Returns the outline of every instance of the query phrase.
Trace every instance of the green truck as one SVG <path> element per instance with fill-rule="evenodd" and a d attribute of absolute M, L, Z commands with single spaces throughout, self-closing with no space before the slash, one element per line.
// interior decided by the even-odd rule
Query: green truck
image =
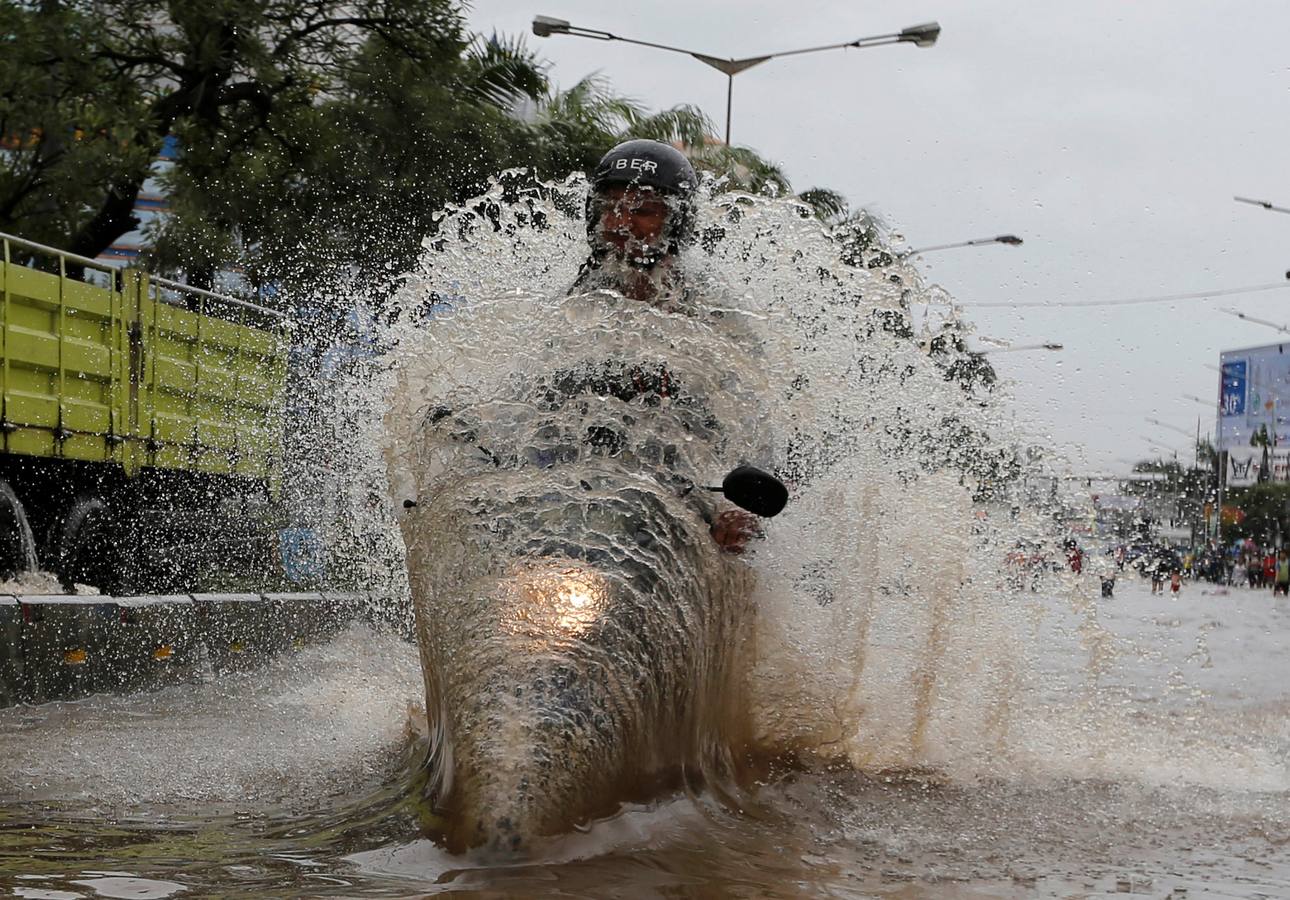
<path fill-rule="evenodd" d="M 204 555 L 227 560 L 245 553 L 264 555 L 267 530 L 254 527 L 270 516 L 281 487 L 284 401 L 288 354 L 287 321 L 281 312 L 130 269 L 119 269 L 0 233 L 3 255 L 0 265 L 0 581 L 35 566 L 56 574 L 65 586 L 86 582 L 108 592 L 190 590 L 191 561 Z"/>

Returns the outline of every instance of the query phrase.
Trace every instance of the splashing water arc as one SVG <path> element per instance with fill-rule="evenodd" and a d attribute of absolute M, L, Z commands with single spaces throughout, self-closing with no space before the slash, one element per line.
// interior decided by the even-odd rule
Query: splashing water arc
<path fill-rule="evenodd" d="M 737 777 L 737 761 L 750 751 L 845 758 L 859 765 L 979 770 L 989 765 L 1007 724 L 1008 699 L 1018 664 L 1012 612 L 974 552 L 999 540 L 974 514 L 975 461 L 1008 453 L 989 444 L 992 410 L 948 378 L 907 330 L 913 272 L 843 266 L 836 243 L 793 201 L 728 193 L 707 195 L 699 216 L 705 239 L 685 260 L 696 308 L 662 309 L 606 291 L 568 293 L 586 249 L 579 181 L 516 190 L 513 182 L 446 214 L 420 265 L 399 296 L 384 439 L 394 500 L 409 500 L 402 523 L 435 739 L 431 781 L 448 816 L 469 819 L 449 839 L 463 846 L 491 840 L 501 846 L 584 821 L 680 772 L 714 785 Z M 791 481 L 791 502 L 747 558 L 719 553 L 706 530 L 713 506 L 702 488 L 742 462 L 775 469 Z"/>

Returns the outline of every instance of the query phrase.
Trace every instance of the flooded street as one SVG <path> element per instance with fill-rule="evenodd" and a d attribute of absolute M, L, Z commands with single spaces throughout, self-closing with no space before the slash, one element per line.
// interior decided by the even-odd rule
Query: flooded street
<path fill-rule="evenodd" d="M 1179 597 L 1150 594 L 1148 583 L 1128 575 L 1110 599 L 1095 599 L 1095 581 L 1053 578 L 1033 600 L 1040 690 L 1012 698 L 1024 709 L 1002 743 L 997 773 L 964 780 L 939 770 L 858 771 L 845 764 L 777 772 L 741 813 L 704 794 L 636 807 L 539 848 L 532 859 L 499 864 L 480 857 L 449 855 L 421 836 L 415 773 L 421 680 L 413 645 L 356 626 L 329 644 L 279 661 L 273 670 L 125 698 L 103 697 L 0 711 L 0 784 L 5 810 L 0 832 L 0 885 L 24 898 L 218 896 L 416 896 L 448 891 L 488 897 L 1091 897 L 1122 893 L 1147 897 L 1281 897 L 1290 893 L 1290 699 L 1281 664 L 1290 650 L 1290 603 L 1267 592 L 1187 583 Z"/>
<path fill-rule="evenodd" d="M 0 3 L 0 710 L 0 897 L 52 900 L 200 897 L 919 898 L 1290 898 L 1290 344 L 1285 143 L 1290 4 L 899 4 L 600 4 L 573 0 L 543 13 L 515 0 Z"/>

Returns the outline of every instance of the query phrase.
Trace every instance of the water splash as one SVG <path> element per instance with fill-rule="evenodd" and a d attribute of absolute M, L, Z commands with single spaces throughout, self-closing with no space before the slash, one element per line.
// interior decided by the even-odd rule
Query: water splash
<path fill-rule="evenodd" d="M 991 439 L 992 409 L 913 333 L 908 314 L 911 293 L 922 290 L 912 273 L 845 266 L 835 241 L 795 202 L 728 193 L 710 196 L 699 211 L 703 244 L 684 262 L 690 302 L 652 306 L 610 292 L 568 293 L 585 251 L 580 182 L 522 186 L 513 175 L 483 198 L 446 214 L 423 262 L 399 297 L 385 438 L 394 496 L 414 506 L 402 524 L 421 625 L 431 710 L 445 725 L 445 743 L 495 724 L 514 750 L 519 707 L 490 694 L 546 681 L 542 669 L 564 652 L 522 650 L 499 626 L 517 604 L 510 562 L 520 556 L 608 564 L 607 572 L 651 572 L 656 581 L 624 588 L 632 596 L 615 607 L 661 612 L 690 626 L 687 631 L 636 623 L 689 663 L 666 679 L 656 667 L 644 681 L 668 702 L 706 692 L 713 678 L 692 662 L 720 658 L 713 670 L 738 672 L 739 691 L 724 683 L 725 709 L 739 708 L 759 752 L 844 756 L 866 766 L 974 766 L 990 760 L 1005 731 L 1021 653 L 1016 612 L 996 583 L 998 533 L 979 498 L 1006 492 L 1013 451 Z M 757 584 L 737 601 L 728 600 L 732 562 L 713 552 L 702 522 L 713 518 L 700 489 L 740 462 L 773 467 L 790 481 L 794 499 L 738 573 Z M 676 721 L 645 716 L 622 727 L 679 725 L 708 748 L 714 723 L 699 715 Z M 732 623 L 706 632 L 688 624 L 710 607 Z M 510 674 L 488 679 L 487 713 L 476 696 L 485 670 Z M 631 705 L 629 689 L 603 698 L 614 709 Z M 623 759 L 659 755 L 639 742 Z M 559 718 L 544 697 L 531 715 Z M 706 766 L 681 750 L 675 761 Z M 443 793 L 451 792 L 445 751 Z"/>

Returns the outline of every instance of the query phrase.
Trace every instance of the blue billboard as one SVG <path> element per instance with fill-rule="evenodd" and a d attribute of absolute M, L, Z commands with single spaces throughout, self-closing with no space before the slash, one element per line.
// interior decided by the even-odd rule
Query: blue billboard
<path fill-rule="evenodd" d="M 1221 371 L 1220 416 L 1228 416 L 1244 415 L 1246 410 L 1248 361 L 1243 359 L 1222 362 Z"/>
<path fill-rule="evenodd" d="M 1223 352 L 1220 357 L 1221 377 L 1218 398 L 1218 434 L 1217 449 L 1232 452 L 1240 456 L 1255 454 L 1262 459 L 1265 449 L 1269 452 L 1290 450 L 1290 343 L 1264 346 Z"/>

